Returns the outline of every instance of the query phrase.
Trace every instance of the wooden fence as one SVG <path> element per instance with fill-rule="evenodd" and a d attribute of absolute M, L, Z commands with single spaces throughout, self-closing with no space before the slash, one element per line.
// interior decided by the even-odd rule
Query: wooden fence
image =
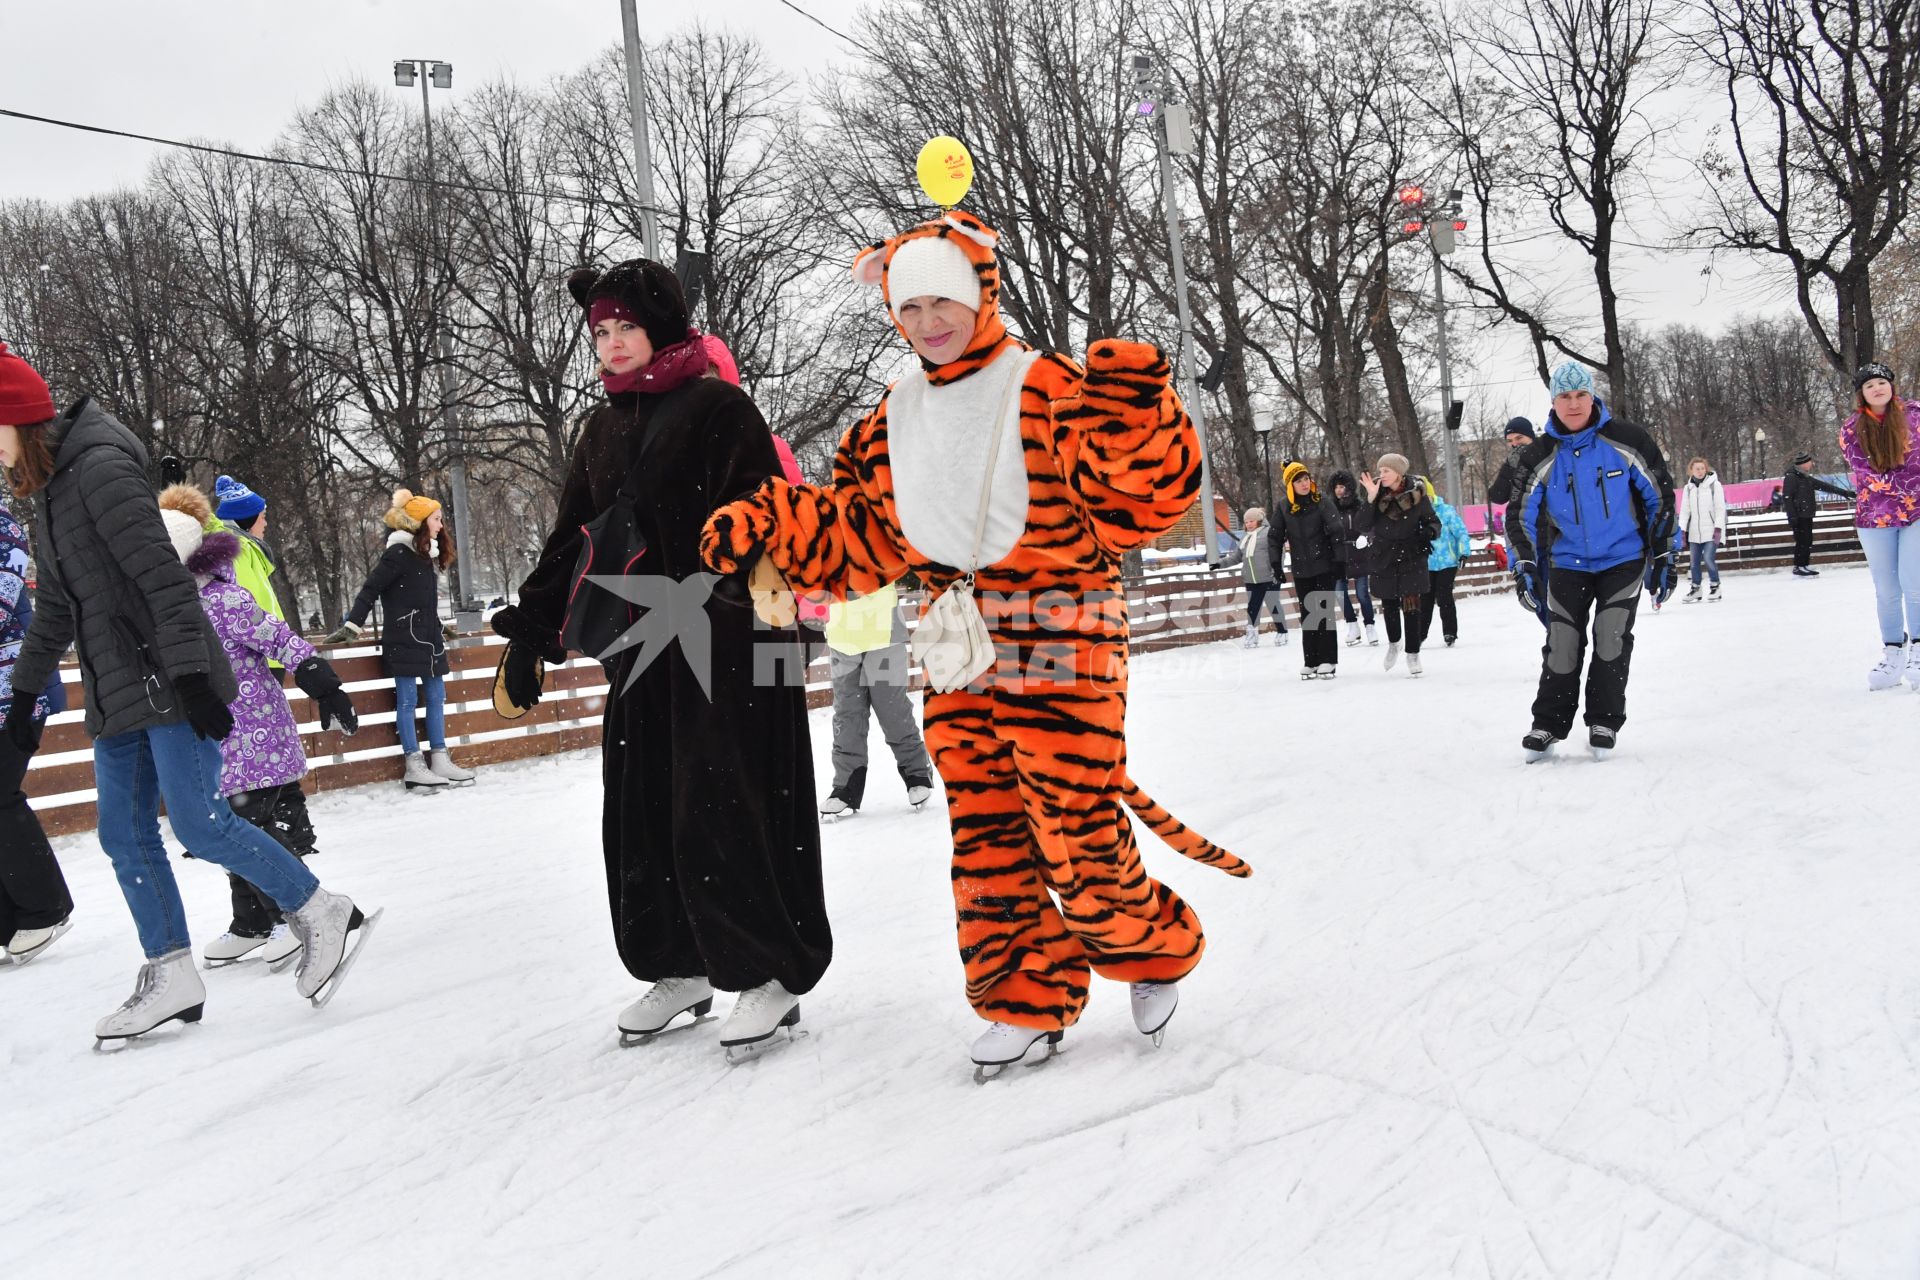
<path fill-rule="evenodd" d="M 601 665 L 585 658 L 548 671 L 544 700 L 521 720 L 506 722 L 491 709 L 492 682 L 504 642 L 490 635 L 471 635 L 450 642 L 445 714 L 448 740 L 463 765 L 478 766 L 593 747 L 599 743 L 601 714 L 608 689 Z M 289 697 L 311 766 L 305 785 L 312 792 L 397 780 L 402 772 L 393 685 L 382 673 L 377 645 L 359 644 L 324 648 L 360 711 L 361 725 L 355 736 L 319 729 L 315 705 L 287 680 Z M 1245 627 L 1245 590 L 1238 568 L 1214 572 L 1201 570 L 1156 575 L 1128 587 L 1128 610 L 1134 652 L 1148 653 L 1238 637 Z M 28 773 L 26 789 L 50 835 L 91 829 L 95 822 L 91 745 L 83 728 L 82 691 L 76 666 L 62 668 L 71 709 L 52 720 Z M 1723 570 L 1777 569 L 1791 563 L 1791 535 L 1779 515 L 1734 520 L 1719 559 Z M 1824 513 L 1816 520 L 1815 564 L 1845 563 L 1862 559 L 1850 512 Z M 1457 578 L 1455 594 L 1476 595 L 1509 590 L 1509 576 L 1484 549 L 1472 556 Z M 812 645 L 805 679 L 810 707 L 831 703 L 830 670 L 823 645 Z M 1288 587 L 1283 607 L 1296 625 L 1300 606 Z"/>

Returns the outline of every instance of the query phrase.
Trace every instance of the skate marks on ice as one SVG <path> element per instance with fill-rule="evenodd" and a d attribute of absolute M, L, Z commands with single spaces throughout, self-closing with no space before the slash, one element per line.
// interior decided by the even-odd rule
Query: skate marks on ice
<path fill-rule="evenodd" d="M 982 1220 L 1002 1239 L 1049 1242 L 1025 1274 L 1203 1273 L 1322 1280 L 1505 1276 L 1909 1280 L 1920 1268 L 1920 888 L 1859 788 L 1884 752 L 1920 753 L 1917 718 L 1873 707 L 1843 655 L 1871 605 L 1864 578 L 1826 575 L 1859 617 L 1790 616 L 1757 577 L 1726 607 L 1643 618 L 1626 730 L 1609 768 L 1517 773 L 1539 628 L 1507 599 L 1462 602 L 1464 646 L 1432 652 L 1418 683 L 1355 664 L 1328 688 L 1273 662 L 1243 684 L 1187 690 L 1139 658 L 1129 720 L 1135 774 L 1183 820 L 1279 872 L 1264 881 L 1217 884 L 1144 838 L 1146 863 L 1187 897 L 1208 928 L 1208 960 L 1184 983 L 1177 1032 L 1156 1052 L 1131 1023 L 1124 986 L 1097 980 L 1068 1055 L 993 1089 L 974 1086 L 965 1046 L 981 1025 L 961 1000 L 946 857 L 920 818 L 879 805 L 823 838 L 837 957 L 805 1008 L 814 1037 L 730 1071 L 708 1026 L 623 1052 L 611 1021 L 638 991 L 612 955 L 598 842 L 598 767 L 592 755 L 495 768 L 488 785 L 423 807 L 316 797 L 331 883 L 401 913 L 338 1010 L 311 1017 L 283 982 L 210 974 L 204 1024 L 117 1061 L 85 1057 L 90 1020 L 119 1000 L 137 952 L 106 862 L 91 845 L 61 844 L 82 919 L 53 964 L 7 976 L 0 1056 L 24 1108 L 15 1137 L 39 1173 L 11 1188 L 0 1266 L 58 1256 L 61 1269 L 223 1274 L 202 1242 L 290 1275 L 323 1264 L 485 1276 L 616 1271 L 642 1253 L 657 1275 L 752 1275 L 802 1259 L 819 1274 L 944 1276 L 979 1249 Z M 228 919 L 226 877 L 189 863 L 179 872 L 196 936 L 211 938 Z M 304 1157 L 301 1177 L 233 1179 L 230 1159 L 268 1135 Z M 1806 720 L 1781 728 L 1780 671 L 1794 671 Z M 1282 794 L 1249 778 L 1242 743 L 1259 743 Z M 1352 821 L 1293 822 L 1291 805 Z M 823 776 L 828 737 L 822 716 L 813 735 Z M 1319 731 L 1275 739 L 1276 720 Z"/>

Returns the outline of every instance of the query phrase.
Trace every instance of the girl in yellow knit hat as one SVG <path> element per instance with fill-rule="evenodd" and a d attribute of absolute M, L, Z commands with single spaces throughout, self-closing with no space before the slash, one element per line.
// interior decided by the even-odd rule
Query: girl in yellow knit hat
<path fill-rule="evenodd" d="M 381 641 L 384 670 L 395 680 L 397 729 L 406 767 L 401 781 L 409 791 L 434 791 L 473 784 L 474 774 L 452 762 L 446 746 L 444 678 L 450 670 L 445 643 L 450 627 L 439 618 L 439 572 L 451 566 L 456 552 L 437 500 L 397 488 L 383 520 L 391 531 L 385 550 L 369 574 L 341 627 L 326 639 L 333 643 L 360 640 L 368 615 L 377 601 L 385 618 Z M 418 739 L 415 713 L 424 703 L 429 749 L 423 752 Z"/>

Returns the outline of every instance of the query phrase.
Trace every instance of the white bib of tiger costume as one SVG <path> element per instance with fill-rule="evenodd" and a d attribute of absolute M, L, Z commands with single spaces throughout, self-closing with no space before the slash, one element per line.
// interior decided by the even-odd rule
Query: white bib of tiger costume
<path fill-rule="evenodd" d="M 915 548 L 930 558 L 965 568 L 963 577 L 943 591 L 924 612 L 910 647 L 933 691 L 944 693 L 965 687 L 994 665 L 995 650 L 974 596 L 974 575 L 985 551 L 988 564 L 1010 553 L 1025 530 L 1028 501 L 1024 454 L 1020 432 L 1021 390 L 1038 351 L 1010 352 L 959 383 L 937 387 L 914 378 L 904 403 L 895 403 L 903 386 L 896 384 L 889 402 L 888 427 L 902 531 Z M 950 496 L 970 479 L 979 486 L 971 534 L 963 548 Z M 981 395 L 998 392 L 995 410 L 981 416 Z M 998 380 L 967 386 L 997 373 Z M 998 525 L 988 542 L 989 522 Z"/>

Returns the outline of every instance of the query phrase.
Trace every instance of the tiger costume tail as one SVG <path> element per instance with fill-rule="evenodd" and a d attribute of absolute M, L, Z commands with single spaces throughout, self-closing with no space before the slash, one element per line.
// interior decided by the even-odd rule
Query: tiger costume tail
<path fill-rule="evenodd" d="M 1148 795 L 1129 776 L 1122 776 L 1122 794 L 1126 804 L 1150 830 L 1169 846 L 1190 859 L 1212 866 L 1237 878 L 1248 878 L 1253 874 L 1250 864 L 1189 828 Z"/>

